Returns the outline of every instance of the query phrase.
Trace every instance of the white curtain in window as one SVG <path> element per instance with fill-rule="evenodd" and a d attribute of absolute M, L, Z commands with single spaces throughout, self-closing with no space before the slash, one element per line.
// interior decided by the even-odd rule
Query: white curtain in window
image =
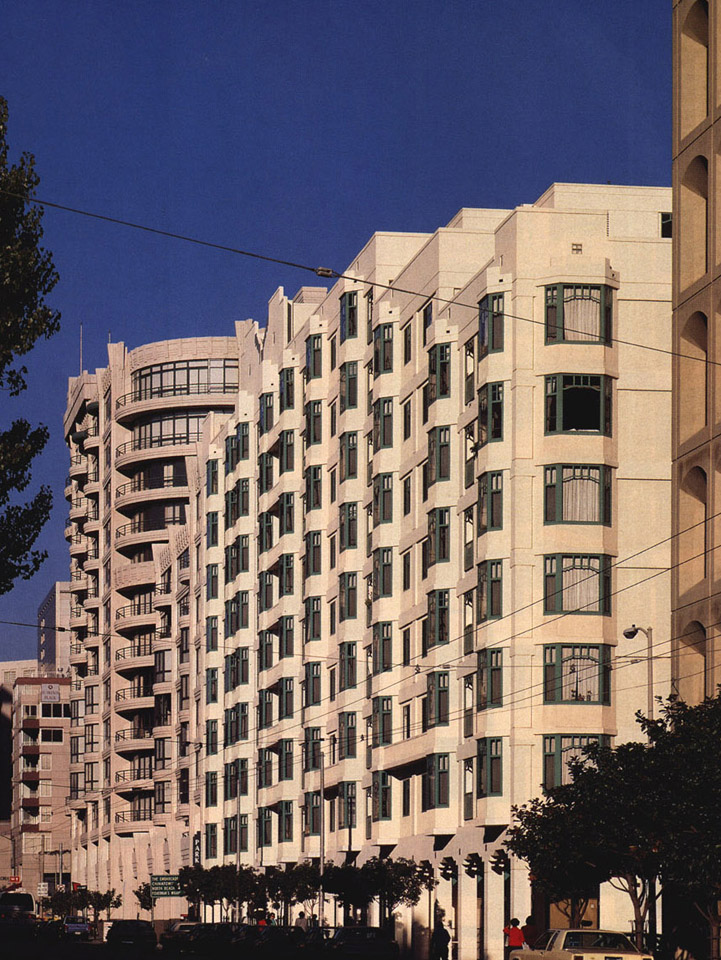
<path fill-rule="evenodd" d="M 597 702 L 599 698 L 600 675 L 597 648 L 573 646 L 563 646 L 562 651 L 562 699 L 566 701 L 580 701 Z"/>
<path fill-rule="evenodd" d="M 564 289 L 564 305 L 563 309 L 564 327 L 564 338 L 568 340 L 583 341 L 598 341 L 600 337 L 600 289 L 591 287 L 570 287 Z"/>
<path fill-rule="evenodd" d="M 563 601 L 563 611 L 570 611 L 577 610 L 595 612 L 599 610 L 600 584 L 599 578 L 600 570 L 600 562 L 597 556 L 563 556 L 562 575 Z"/>
<path fill-rule="evenodd" d="M 589 737 L 577 737 L 569 736 L 561 738 L 561 779 L 563 784 L 569 783 L 571 779 L 569 767 L 569 761 L 574 758 L 583 756 L 583 749 L 589 742 Z"/>
<path fill-rule="evenodd" d="M 563 521 L 594 522 L 599 522 L 599 503 L 600 469 L 596 467 L 578 466 L 564 466 L 562 473 Z"/>

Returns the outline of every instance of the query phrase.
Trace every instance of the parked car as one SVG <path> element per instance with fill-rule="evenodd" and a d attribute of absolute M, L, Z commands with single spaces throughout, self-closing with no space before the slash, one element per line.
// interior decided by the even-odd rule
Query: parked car
<path fill-rule="evenodd" d="M 365 926 L 350 926 L 338 928 L 328 943 L 329 955 L 334 958 L 347 958 L 366 957 L 372 953 L 374 960 L 397 960 L 399 953 L 398 945 L 386 930 L 377 927 Z"/>
<path fill-rule="evenodd" d="M 139 920 L 115 920 L 109 930 L 107 936 L 107 946 L 110 951 L 116 953 L 125 953 L 132 950 L 137 954 L 146 954 L 156 950 L 157 940 L 153 926 L 149 921 Z"/>
<path fill-rule="evenodd" d="M 179 953 L 182 942 L 186 942 L 194 929 L 199 926 L 198 921 L 180 920 L 175 920 L 169 926 L 160 936 L 160 945 L 162 949 L 168 953 Z"/>
<path fill-rule="evenodd" d="M 530 949 L 514 950 L 510 952 L 510 960 L 625 960 L 653 960 L 653 956 L 641 952 L 624 933 L 605 930 L 586 929 L 549 930 L 538 939 Z"/>
<path fill-rule="evenodd" d="M 38 925 L 35 913 L 35 902 L 32 895 L 24 892 L 6 892 L 0 895 L 0 940 L 24 940 L 34 939 L 37 935 Z"/>
<path fill-rule="evenodd" d="M 90 924 L 88 920 L 81 916 L 66 916 L 62 923 L 62 936 L 72 939 L 88 940 L 90 936 Z"/>
<path fill-rule="evenodd" d="M 257 960 L 297 960 L 307 935 L 301 927 L 291 926 L 268 925 L 258 928 L 259 932 L 249 952 Z"/>

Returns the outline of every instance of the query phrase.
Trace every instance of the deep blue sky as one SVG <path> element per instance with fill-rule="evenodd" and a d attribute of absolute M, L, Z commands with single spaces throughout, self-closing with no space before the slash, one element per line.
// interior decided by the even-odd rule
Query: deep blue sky
<path fill-rule="evenodd" d="M 344 268 L 374 230 L 433 231 L 463 206 L 510 207 L 535 200 L 552 181 L 670 184 L 670 0 L 329 0 L 35 0 L 4 3 L 0 37 L 1 93 L 10 103 L 10 149 L 34 152 L 44 199 L 299 262 Z M 41 541 L 51 555 L 39 574 L 0 599 L 0 619 L 34 622 L 38 605 L 54 580 L 67 577 L 68 557 L 62 530 L 68 509 L 62 495 L 68 461 L 61 434 L 68 376 L 79 371 L 79 326 L 83 325 L 85 369 L 105 364 L 108 335 L 132 347 L 150 340 L 209 333 L 230 335 L 235 318 L 263 318 L 265 303 L 279 284 L 291 292 L 313 276 L 48 209 L 44 235 L 61 277 L 50 301 L 62 312 L 62 333 L 38 346 L 30 357 L 30 388 L 16 403 L 3 402 L 1 423 L 19 413 L 49 425 L 52 437 L 34 472 L 56 490 L 55 510 Z M 0 624 L 0 659 L 34 655 L 35 631 Z"/>

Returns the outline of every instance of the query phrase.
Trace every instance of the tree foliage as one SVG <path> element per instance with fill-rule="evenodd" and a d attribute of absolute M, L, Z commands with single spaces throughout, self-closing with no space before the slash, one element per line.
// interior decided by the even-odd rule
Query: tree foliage
<path fill-rule="evenodd" d="M 153 908 L 153 899 L 151 893 L 151 887 L 149 883 L 145 882 L 136 889 L 133 892 L 137 900 L 140 909 L 150 912 Z"/>
<path fill-rule="evenodd" d="M 39 182 L 33 156 L 25 151 L 15 165 L 10 163 L 7 137 L 8 103 L 0 96 L 0 389 L 15 397 L 26 388 L 26 367 L 15 361 L 30 351 L 39 338 L 52 336 L 59 328 L 60 314 L 45 305 L 45 296 L 51 292 L 58 280 L 51 254 L 41 247 L 42 229 L 42 210 L 28 201 L 34 196 Z M 26 489 L 30 481 L 30 464 L 47 442 L 48 432 L 44 426 L 33 428 L 25 419 L 17 419 L 6 429 L 0 431 L 0 594 L 8 592 L 17 578 L 29 579 L 45 559 L 45 552 L 32 549 L 53 504 L 50 488 L 43 485 L 32 499 L 24 503 L 13 503 L 13 495 Z"/>
<path fill-rule="evenodd" d="M 580 906 L 590 886 L 607 881 L 627 892 L 633 906 L 637 934 L 639 939 L 658 885 L 681 892 L 710 923 L 713 942 L 719 939 L 721 891 L 721 805 L 717 802 L 721 792 L 721 694 L 693 706 L 673 697 L 664 703 L 659 720 L 637 717 L 648 741 L 623 744 L 613 749 L 593 743 L 582 758 L 571 763 L 571 781 L 514 810 L 514 822 L 505 845 L 528 864 L 536 885 L 553 901 L 568 900 Z"/>

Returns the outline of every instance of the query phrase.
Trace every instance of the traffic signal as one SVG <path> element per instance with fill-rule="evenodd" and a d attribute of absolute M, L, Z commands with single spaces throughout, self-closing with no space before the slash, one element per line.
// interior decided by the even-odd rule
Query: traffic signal
<path fill-rule="evenodd" d="M 495 852 L 491 857 L 491 868 L 496 874 L 503 875 L 510 865 L 510 860 L 507 853 L 503 848 Z"/>
<path fill-rule="evenodd" d="M 440 864 L 439 873 L 443 880 L 453 880 L 457 875 L 457 864 L 454 858 L 450 857 L 444 857 Z"/>
<path fill-rule="evenodd" d="M 483 862 L 480 856 L 476 853 L 470 853 L 465 859 L 463 865 L 466 874 L 470 877 L 477 877 L 482 871 Z"/>

